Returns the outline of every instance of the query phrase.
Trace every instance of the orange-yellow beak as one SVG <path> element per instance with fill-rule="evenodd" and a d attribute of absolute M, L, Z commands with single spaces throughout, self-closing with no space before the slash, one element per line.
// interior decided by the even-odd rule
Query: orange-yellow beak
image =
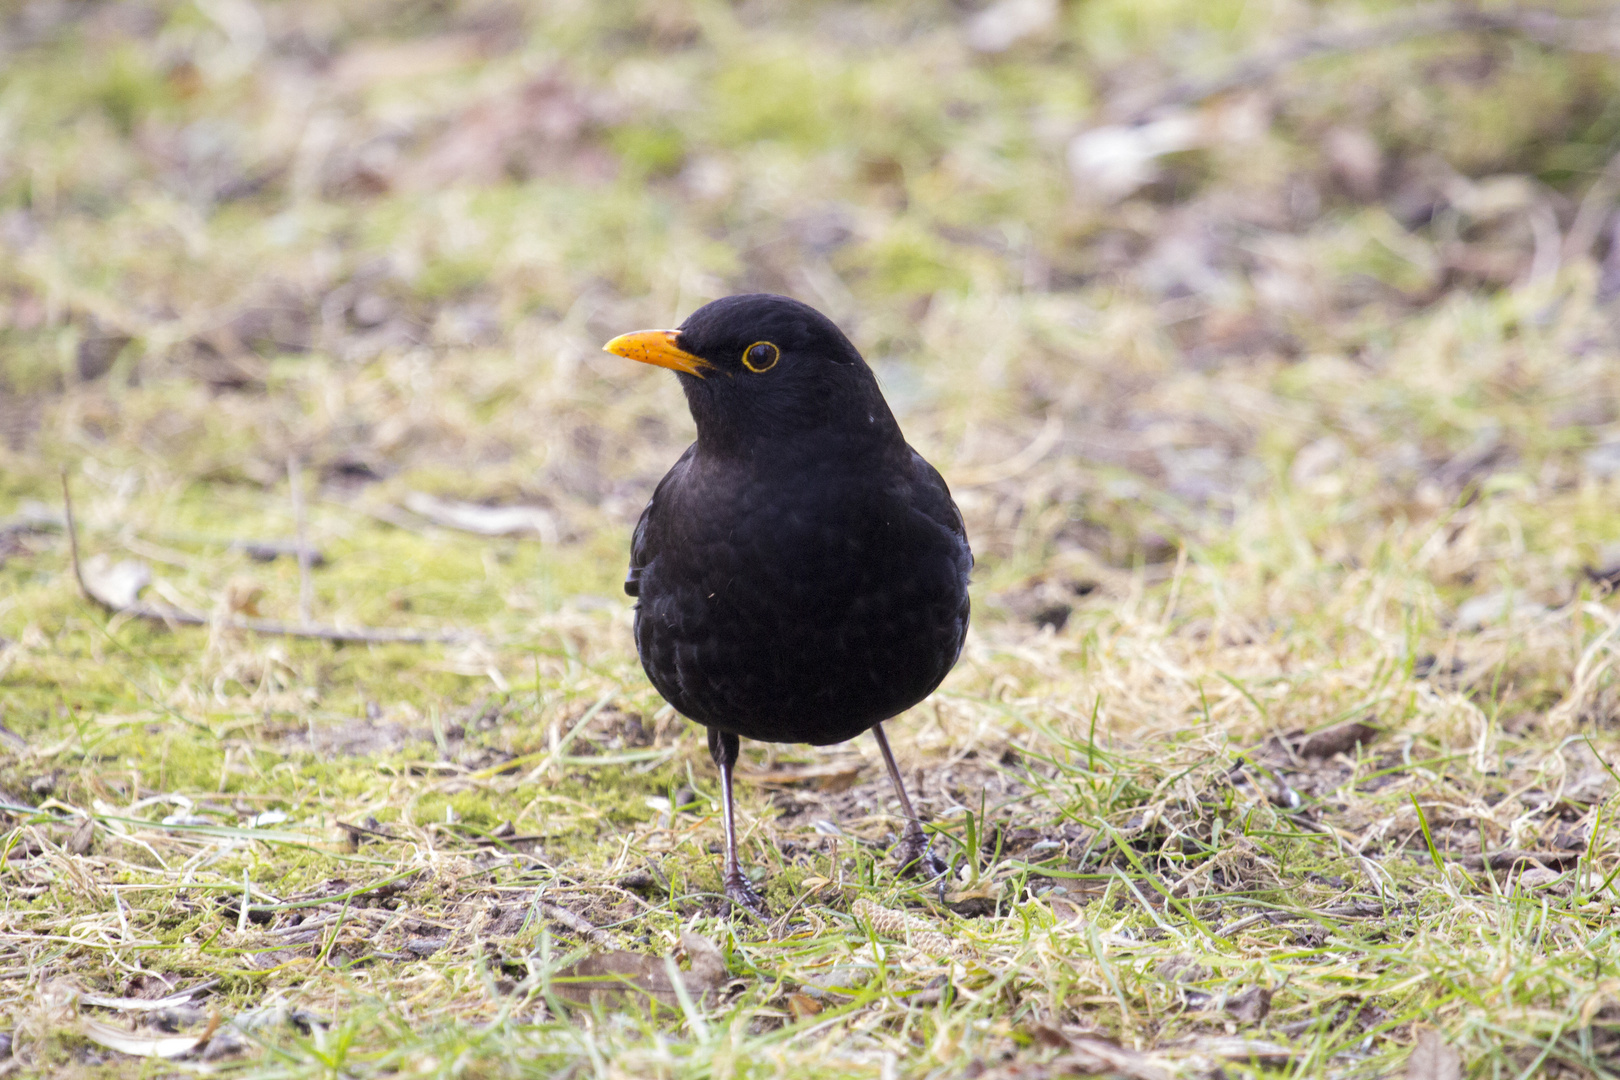
<path fill-rule="evenodd" d="M 714 366 L 708 362 L 679 348 L 675 343 L 679 331 L 671 330 L 647 330 L 621 335 L 611 340 L 604 346 L 604 351 L 639 362 L 666 368 L 703 379 L 704 371 Z"/>

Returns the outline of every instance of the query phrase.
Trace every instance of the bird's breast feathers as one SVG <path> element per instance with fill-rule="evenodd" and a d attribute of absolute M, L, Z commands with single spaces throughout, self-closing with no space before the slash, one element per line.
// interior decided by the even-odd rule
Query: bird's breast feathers
<path fill-rule="evenodd" d="M 688 717 L 752 738 L 815 742 L 840 741 L 909 706 L 933 689 L 956 660 L 968 622 L 967 574 L 972 561 L 956 510 L 938 474 L 916 456 L 883 470 L 809 469 L 785 488 L 782 479 L 728 463 L 717 469 L 688 454 L 658 487 L 635 532 L 631 577 L 637 590 L 636 637 L 644 666 L 660 692 Z"/>
<path fill-rule="evenodd" d="M 915 485 L 899 478 L 889 484 L 871 484 L 869 472 L 820 467 L 793 478 L 793 498 L 783 499 L 780 477 L 734 466 L 715 469 L 687 469 L 656 496 L 644 522 L 653 557 L 683 580 L 700 584 L 706 598 L 748 606 L 823 602 L 838 593 L 853 600 L 901 583 L 894 579 L 933 559 L 946 559 L 959 547 L 965 555 L 965 541 L 951 529 L 955 510 L 944 491 L 921 499 Z"/>

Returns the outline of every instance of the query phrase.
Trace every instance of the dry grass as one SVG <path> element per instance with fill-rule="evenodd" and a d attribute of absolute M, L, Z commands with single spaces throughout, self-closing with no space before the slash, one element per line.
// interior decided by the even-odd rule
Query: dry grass
<path fill-rule="evenodd" d="M 916 2 L 819 6 L 632 0 L 610 4 L 36 4 L 4 16 L 0 134 L 0 1075 L 1058 1076 L 1373 1075 L 1439 1076 L 1452 1054 L 1475 1076 L 1612 1076 L 1620 1039 L 1620 841 L 1612 824 L 1619 747 L 1620 256 L 1603 169 L 1620 142 L 1617 60 L 1508 32 L 1440 32 L 1310 61 L 1170 117 L 1194 135 L 1136 189 L 1106 197 L 1069 141 L 1255 49 L 1383 16 L 1352 5 L 1073 3 L 995 53 L 996 12 Z M 767 928 L 728 920 L 718 896 L 717 786 L 700 737 L 657 699 L 636 665 L 619 583 L 634 515 L 691 430 L 674 383 L 598 353 L 599 342 L 743 287 L 793 292 L 838 316 L 879 371 L 909 436 L 952 480 L 978 555 L 974 630 L 959 670 L 894 733 L 955 870 L 945 899 L 895 875 L 885 855 L 900 825 L 873 746 L 747 748 L 745 847 L 781 920 Z M 60 468 L 74 483 L 84 553 L 148 567 L 144 601 L 222 616 L 465 632 L 455 645 L 339 644 L 109 615 L 78 595 L 58 512 Z M 527 510 L 515 536 L 460 532 L 422 496 Z M 324 561 L 258 560 L 239 544 L 302 533 Z"/>

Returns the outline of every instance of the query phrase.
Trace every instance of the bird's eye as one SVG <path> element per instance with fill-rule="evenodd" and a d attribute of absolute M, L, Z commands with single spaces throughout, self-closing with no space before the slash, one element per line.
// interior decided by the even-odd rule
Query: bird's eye
<path fill-rule="evenodd" d="M 780 359 L 780 350 L 776 345 L 770 342 L 761 341 L 755 343 L 746 349 L 743 355 L 742 361 L 745 367 L 756 373 L 763 373 L 774 367 Z"/>

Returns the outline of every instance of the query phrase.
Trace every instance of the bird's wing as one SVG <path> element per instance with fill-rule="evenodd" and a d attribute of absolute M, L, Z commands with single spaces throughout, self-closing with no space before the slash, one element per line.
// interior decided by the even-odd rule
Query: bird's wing
<path fill-rule="evenodd" d="M 962 553 L 966 558 L 965 570 L 973 568 L 975 561 L 968 543 L 964 520 L 959 509 L 951 496 L 947 483 L 939 472 L 921 455 L 912 449 L 913 490 L 916 496 L 914 507 L 954 535 L 960 543 Z"/>
<path fill-rule="evenodd" d="M 658 556 L 658 545 L 648 526 L 661 494 L 682 471 L 697 449 L 695 443 L 684 452 L 682 456 L 658 484 L 640 516 L 632 536 L 629 566 L 623 588 L 630 597 L 639 597 L 641 572 Z"/>

